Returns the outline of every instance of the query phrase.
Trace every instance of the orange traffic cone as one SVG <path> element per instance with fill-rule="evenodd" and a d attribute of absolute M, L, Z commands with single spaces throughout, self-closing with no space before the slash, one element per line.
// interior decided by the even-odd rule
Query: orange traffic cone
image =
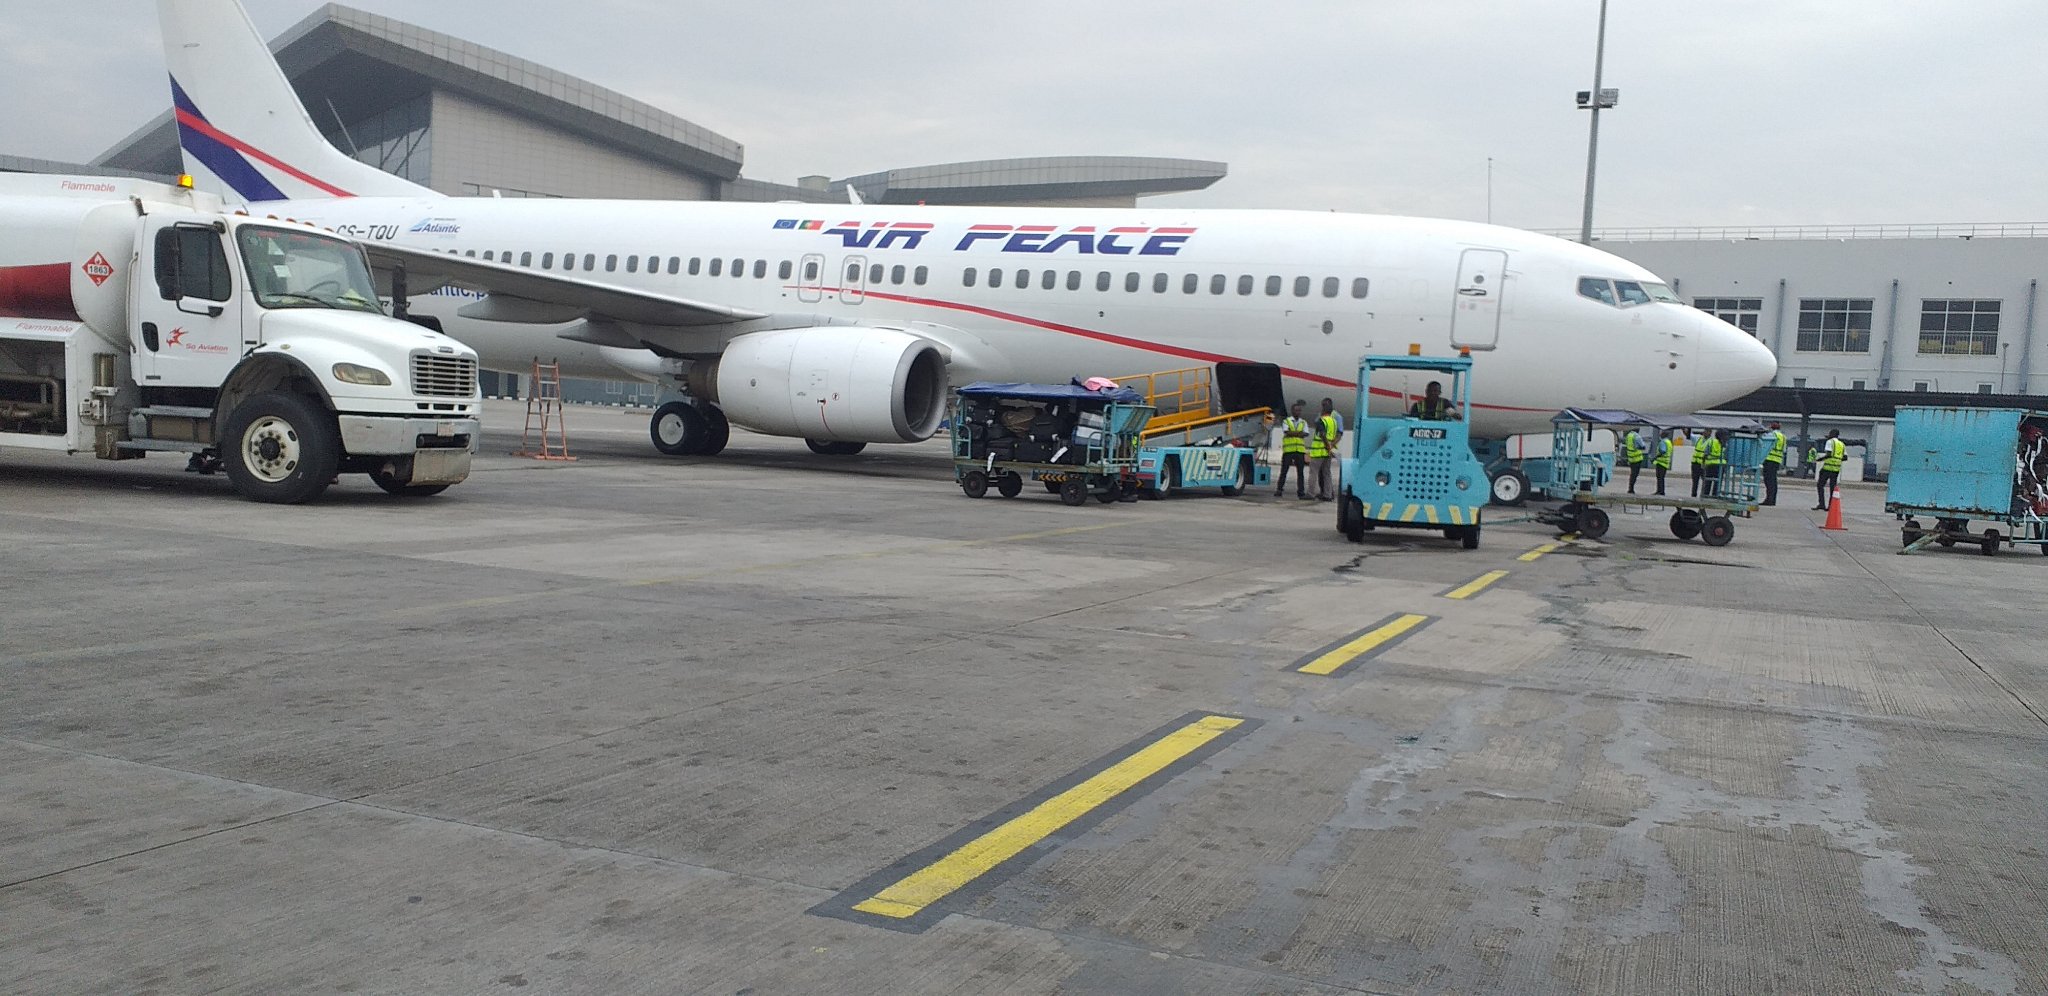
<path fill-rule="evenodd" d="M 1845 531 L 1846 527 L 1843 521 L 1842 498 L 1838 483 L 1833 489 L 1827 517 L 1822 529 L 1826 530 Z"/>

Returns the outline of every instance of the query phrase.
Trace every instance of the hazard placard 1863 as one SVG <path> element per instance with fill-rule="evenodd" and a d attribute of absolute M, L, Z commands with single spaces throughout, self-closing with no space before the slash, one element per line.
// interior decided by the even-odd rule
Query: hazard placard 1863
<path fill-rule="evenodd" d="M 112 277 L 114 270 L 102 253 L 97 252 L 81 266 L 86 274 L 96 286 L 103 285 L 105 281 Z"/>

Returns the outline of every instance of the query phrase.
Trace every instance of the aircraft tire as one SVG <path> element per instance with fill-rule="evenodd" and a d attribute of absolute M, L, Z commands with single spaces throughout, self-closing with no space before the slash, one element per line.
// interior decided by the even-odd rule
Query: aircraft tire
<path fill-rule="evenodd" d="M 693 405 L 686 402 L 672 401 L 659 407 L 650 420 L 650 437 L 657 450 L 670 456 L 698 455 L 702 453 L 710 437 L 710 426 L 702 412 Z"/>

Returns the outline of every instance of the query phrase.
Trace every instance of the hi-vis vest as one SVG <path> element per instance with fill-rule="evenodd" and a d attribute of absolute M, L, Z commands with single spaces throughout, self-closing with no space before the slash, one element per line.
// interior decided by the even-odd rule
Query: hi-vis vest
<path fill-rule="evenodd" d="M 1624 441 L 1626 462 L 1630 465 L 1639 465 L 1643 463 L 1647 454 L 1636 431 L 1632 430 L 1626 434 Z"/>
<path fill-rule="evenodd" d="M 1653 464 L 1656 468 L 1668 470 L 1672 465 L 1672 460 L 1674 448 L 1674 442 L 1668 438 L 1660 438 L 1656 457 Z"/>
<path fill-rule="evenodd" d="M 1787 441 L 1785 434 L 1780 430 L 1774 430 L 1767 438 L 1772 442 L 1763 460 L 1768 464 L 1783 464 L 1785 456 Z"/>
<path fill-rule="evenodd" d="M 1282 422 L 1283 441 L 1282 446 L 1283 454 L 1305 453 L 1307 445 L 1306 433 L 1310 430 L 1307 421 L 1298 417 L 1290 416 Z M 1304 435 L 1292 435 L 1288 433 L 1300 433 Z"/>
<path fill-rule="evenodd" d="M 1691 464 L 1696 467 L 1705 465 L 1706 460 L 1708 436 L 1703 435 L 1693 442 L 1691 458 Z"/>
<path fill-rule="evenodd" d="M 1704 458 L 1699 461 L 1703 466 L 1713 467 L 1725 464 L 1725 450 L 1723 445 L 1717 438 L 1709 436 L 1701 443 L 1701 450 L 1704 454 Z"/>
<path fill-rule="evenodd" d="M 1833 438 L 1825 441 L 1822 448 L 1823 457 L 1820 462 L 1820 470 L 1828 472 L 1840 472 L 1846 458 L 1846 444 L 1838 438 Z"/>
<path fill-rule="evenodd" d="M 1332 456 L 1332 445 L 1337 433 L 1337 421 L 1333 414 L 1319 416 L 1315 421 L 1316 431 L 1309 437 L 1309 457 L 1314 460 Z"/>

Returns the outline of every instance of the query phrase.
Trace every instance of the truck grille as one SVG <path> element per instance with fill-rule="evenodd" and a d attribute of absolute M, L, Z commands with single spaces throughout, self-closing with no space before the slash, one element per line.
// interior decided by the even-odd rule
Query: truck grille
<path fill-rule="evenodd" d="M 443 397 L 473 397 L 477 390 L 477 363 L 474 359 L 426 354 L 414 354 L 411 359 L 412 389 L 417 395 Z"/>

